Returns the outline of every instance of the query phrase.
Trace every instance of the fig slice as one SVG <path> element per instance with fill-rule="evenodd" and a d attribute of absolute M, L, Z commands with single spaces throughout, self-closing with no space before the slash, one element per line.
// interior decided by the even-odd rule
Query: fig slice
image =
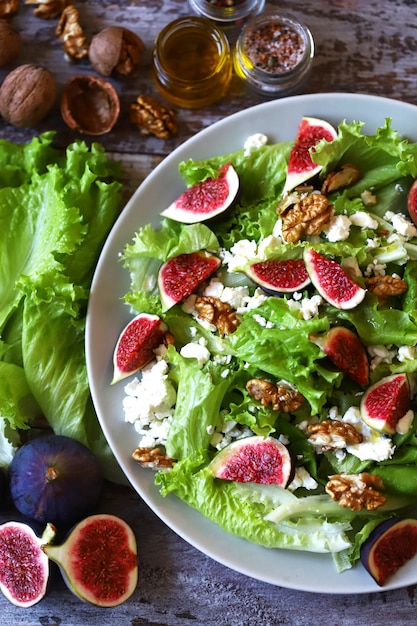
<path fill-rule="evenodd" d="M 49 575 L 49 560 L 41 547 L 54 539 L 56 530 L 54 526 L 48 523 L 41 537 L 37 536 L 33 529 L 27 523 L 12 521 L 0 525 L 0 588 L 3 594 L 10 602 L 16 606 L 24 608 L 30 607 L 39 602 L 46 594 Z"/>
<path fill-rule="evenodd" d="M 312 117 L 304 116 L 299 125 L 295 142 L 291 150 L 287 167 L 287 175 L 283 192 L 283 196 L 296 187 L 310 179 L 321 171 L 322 166 L 313 163 L 311 156 L 311 152 L 319 142 L 323 139 L 330 142 L 337 137 L 337 131 L 331 124 L 324 120 Z"/>
<path fill-rule="evenodd" d="M 314 334 L 310 334 L 309 339 L 319 347 L 339 370 L 345 373 L 353 380 L 363 387 L 369 384 L 369 363 L 366 351 L 358 336 L 348 328 L 337 326 L 331 329 L 322 335 Z"/>
<path fill-rule="evenodd" d="M 146 313 L 139 313 L 136 317 L 129 322 L 120 334 L 116 344 L 113 356 L 113 372 L 112 385 L 137 372 L 153 359 L 155 355 L 154 350 L 163 343 L 165 335 L 168 329 L 167 325 L 161 320 L 159 316 Z"/>
<path fill-rule="evenodd" d="M 412 184 L 408 192 L 407 197 L 407 207 L 409 216 L 413 222 L 417 225 L 417 178 Z"/>
<path fill-rule="evenodd" d="M 138 577 L 138 566 L 136 538 L 130 526 L 122 519 L 113 515 L 101 513 L 86 518 L 77 524 L 70 532 L 62 544 L 58 545 L 47 544 L 43 546 L 44 553 L 59 566 L 65 582 L 69 589 L 77 596 L 84 601 L 102 607 L 111 607 L 119 605 L 128 599 L 133 593 L 137 585 Z"/>
<path fill-rule="evenodd" d="M 314 286 L 322 297 L 330 304 L 339 309 L 345 310 L 354 308 L 361 303 L 365 296 L 366 290 L 356 283 L 352 279 L 340 264 L 326 256 L 319 253 L 312 248 L 305 248 L 304 253 L 304 259 L 308 273 Z"/>
<path fill-rule="evenodd" d="M 166 261 L 160 268 L 158 278 L 158 284 L 163 311 L 166 311 L 176 304 L 183 300 L 195 291 L 197 287 L 201 284 L 219 268 L 221 262 L 219 258 L 204 251 L 181 254 Z"/>
<path fill-rule="evenodd" d="M 293 474 L 293 463 L 287 447 L 277 439 L 271 436 L 266 438 L 255 435 L 234 441 L 219 452 L 210 463 L 210 470 L 216 478 L 243 483 L 250 482 L 261 484 L 274 484 L 285 488 Z"/>
<path fill-rule="evenodd" d="M 202 222 L 213 219 L 232 209 L 239 195 L 240 185 L 238 174 L 231 163 L 227 163 L 219 169 L 219 176 L 208 178 L 193 185 L 187 189 L 168 207 L 160 214 L 163 216 L 179 222 L 188 224 Z"/>
<path fill-rule="evenodd" d="M 389 434 L 395 434 L 398 422 L 406 415 L 410 408 L 410 389 L 407 374 L 402 373 L 387 376 L 379 380 L 369 387 L 362 396 L 360 408 L 363 421 L 369 426 L 375 430 Z"/>
<path fill-rule="evenodd" d="M 305 265 L 304 259 L 289 260 L 267 260 L 251 264 L 246 270 L 246 275 L 266 292 L 273 295 L 277 294 L 294 292 L 305 288 L 311 281 Z"/>
<path fill-rule="evenodd" d="M 392 518 L 384 521 L 375 528 L 361 547 L 360 558 L 363 565 L 379 586 L 384 586 L 391 577 L 403 566 L 417 554 L 417 520 L 412 518 Z"/>

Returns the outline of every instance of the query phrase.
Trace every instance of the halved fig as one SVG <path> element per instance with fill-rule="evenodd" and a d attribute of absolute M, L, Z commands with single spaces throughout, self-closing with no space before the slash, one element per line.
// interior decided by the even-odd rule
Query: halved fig
<path fill-rule="evenodd" d="M 103 482 L 103 474 L 99 462 L 89 449 L 81 443 L 67 436 L 51 434 L 34 438 L 21 446 L 15 454 L 9 466 L 8 478 L 10 495 L 13 503 L 21 514 L 27 518 L 42 523 L 50 522 L 58 526 L 68 527 L 92 511 L 99 499 Z"/>
<path fill-rule="evenodd" d="M 39 602 L 46 594 L 49 575 L 49 561 L 41 546 L 52 541 L 55 535 L 55 527 L 48 523 L 41 537 L 37 536 L 32 528 L 27 523 L 11 521 L 0 525 L 0 588 L 3 594 L 10 602 L 16 606 L 25 608 L 30 607 Z"/>
<path fill-rule="evenodd" d="M 120 334 L 114 350 L 113 359 L 113 365 L 114 369 L 112 383 L 113 384 L 137 372 L 153 359 L 155 355 L 154 350 L 163 343 L 165 335 L 168 329 L 167 325 L 157 315 L 153 315 L 146 313 L 139 313 L 134 319 L 130 321 Z"/>
<path fill-rule="evenodd" d="M 207 221 L 219 216 L 232 208 L 237 200 L 239 194 L 240 184 L 238 174 L 230 162 L 219 168 L 219 176 L 214 178 L 208 178 L 191 186 L 187 189 L 167 208 L 160 215 L 167 217 L 176 221 L 188 224 Z"/>
<path fill-rule="evenodd" d="M 323 139 L 330 142 L 337 137 L 337 130 L 328 122 L 317 118 L 305 116 L 300 122 L 295 142 L 290 153 L 287 169 L 287 175 L 283 195 L 310 179 L 321 171 L 322 166 L 314 164 L 312 160 L 310 151 Z"/>
<path fill-rule="evenodd" d="M 407 207 L 409 216 L 413 222 L 417 225 L 417 178 L 411 186 L 408 192 L 407 197 Z"/>
<path fill-rule="evenodd" d="M 397 424 L 401 418 L 403 418 L 410 409 L 410 388 L 407 374 L 402 373 L 387 376 L 376 382 L 367 389 L 362 397 L 360 407 L 362 420 L 375 430 L 389 434 L 395 434 Z"/>
<path fill-rule="evenodd" d="M 362 564 L 368 572 L 375 580 L 379 586 L 384 586 L 389 579 L 404 565 L 417 554 L 417 519 L 409 518 L 397 519 L 399 518 L 394 518 L 386 520 L 376 527 L 361 547 L 360 556 Z"/>
<path fill-rule="evenodd" d="M 322 335 L 314 334 L 310 334 L 309 339 L 319 347 L 328 357 L 337 368 L 348 375 L 352 379 L 362 386 L 369 385 L 369 363 L 366 351 L 358 336 L 348 328 L 338 326 L 332 328 Z"/>
<path fill-rule="evenodd" d="M 290 293 L 305 288 L 311 281 L 303 259 L 296 259 L 294 260 L 269 260 L 251 264 L 246 270 L 246 275 L 266 292 L 272 294 Z"/>
<path fill-rule="evenodd" d="M 176 304 L 183 300 L 196 290 L 196 288 L 217 270 L 221 262 L 219 258 L 204 251 L 199 251 L 187 254 L 185 253 L 172 258 L 165 262 L 160 268 L 158 278 L 158 284 L 163 311 L 166 311 Z"/>
<path fill-rule="evenodd" d="M 293 473 L 293 463 L 287 447 L 277 439 L 273 437 L 265 437 L 255 435 L 234 441 L 219 452 L 212 461 L 210 465 L 210 470 L 215 477 L 224 480 L 239 482 L 252 482 L 260 484 L 273 484 L 284 487 L 289 483 Z"/>
<path fill-rule="evenodd" d="M 75 526 L 61 545 L 44 545 L 43 550 L 48 557 L 58 564 L 65 582 L 70 590 L 81 599 L 92 604 L 103 607 L 111 607 L 119 605 L 128 599 L 133 593 L 137 585 L 138 577 L 138 570 L 137 547 L 135 535 L 129 525 L 119 517 L 107 514 L 97 514 L 86 518 Z"/>
<path fill-rule="evenodd" d="M 304 259 L 308 273 L 313 284 L 319 293 L 325 300 L 336 308 L 345 310 L 354 308 L 361 303 L 367 291 L 355 283 L 339 263 L 319 253 L 312 248 L 306 248 L 304 251 Z"/>

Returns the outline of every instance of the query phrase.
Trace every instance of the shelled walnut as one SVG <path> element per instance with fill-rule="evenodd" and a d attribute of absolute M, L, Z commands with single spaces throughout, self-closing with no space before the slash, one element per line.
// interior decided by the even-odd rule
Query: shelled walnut
<path fill-rule="evenodd" d="M 232 334 L 236 329 L 240 322 L 238 316 L 228 303 L 223 302 L 218 298 L 211 296 L 197 296 L 195 303 L 195 307 L 199 314 L 199 317 L 214 325 L 222 336 Z"/>
<path fill-rule="evenodd" d="M 72 0 L 25 0 L 25 5 L 35 5 L 33 12 L 34 16 L 43 19 L 54 19 L 60 16 L 66 6 L 72 4 Z"/>
<path fill-rule="evenodd" d="M 279 383 L 275 384 L 263 379 L 254 378 L 247 381 L 246 388 L 250 396 L 259 401 L 265 407 L 270 406 L 275 411 L 281 411 L 285 413 L 289 413 L 297 410 L 304 402 L 304 398 L 300 392 L 287 384 Z"/>
<path fill-rule="evenodd" d="M 150 97 L 145 95 L 139 95 L 134 103 L 130 104 L 129 113 L 130 121 L 135 125 L 143 135 L 148 135 L 152 134 L 159 138 L 165 139 L 177 134 L 177 128 L 174 111 L 163 106 Z"/>
<path fill-rule="evenodd" d="M 5 0 L 0 3 L 0 19 L 8 19 L 12 17 L 18 12 L 19 6 L 19 0 Z"/>
<path fill-rule="evenodd" d="M 340 474 L 329 476 L 329 480 L 325 487 L 326 492 L 341 506 L 355 511 L 359 511 L 365 508 L 368 510 L 374 510 L 380 507 L 386 502 L 386 498 L 379 492 L 385 489 L 382 479 L 378 476 L 365 472 L 358 474 Z"/>
<path fill-rule="evenodd" d="M 88 56 L 88 44 L 82 28 L 79 22 L 79 11 L 72 5 L 68 5 L 63 10 L 58 24 L 56 29 L 56 33 L 60 38 L 63 43 L 63 49 L 70 59 L 79 60 Z"/>

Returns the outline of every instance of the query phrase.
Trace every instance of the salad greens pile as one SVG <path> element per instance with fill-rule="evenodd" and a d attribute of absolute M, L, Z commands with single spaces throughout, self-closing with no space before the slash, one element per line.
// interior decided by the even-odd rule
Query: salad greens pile
<path fill-rule="evenodd" d="M 64 153 L 53 146 L 54 133 L 50 132 L 34 138 L 29 144 L 20 145 L 0 140 L 0 333 L 0 464 L 7 466 L 27 429 L 45 418 L 55 433 L 70 436 L 87 445 L 102 462 L 107 474 L 116 466 L 98 422 L 90 396 L 84 352 L 86 310 L 92 276 L 102 245 L 119 212 L 121 202 L 120 165 L 108 158 L 99 144 L 93 144 L 90 148 L 82 141 L 73 142 Z"/>
<path fill-rule="evenodd" d="M 352 328 L 369 351 L 371 384 L 394 372 L 407 372 L 414 397 L 417 359 L 417 232 L 412 224 L 403 233 L 396 230 L 392 217 L 402 213 L 407 226 L 406 192 L 417 175 L 417 144 L 400 137 L 387 118 L 374 135 L 364 135 L 362 122 L 340 123 L 335 141 L 321 141 L 311 155 L 314 162 L 323 166 L 321 177 L 341 163 L 353 163 L 362 171 L 362 178 L 351 186 L 329 195 L 335 214 L 351 219 L 348 235 L 331 239 L 326 231 L 290 244 L 281 240 L 277 210 L 286 178 L 288 158 L 293 142 L 266 144 L 247 153 L 245 149 L 201 161 L 187 160 L 179 166 L 187 186 L 216 175 L 219 167 L 231 161 L 239 176 L 241 189 L 238 205 L 220 221 L 187 225 L 163 218 L 158 228 L 146 224 L 124 248 L 123 261 L 131 276 L 131 289 L 124 299 L 134 311 L 156 314 L 163 318 L 175 339 L 163 357 L 169 366 L 167 376 L 177 392 L 165 446 L 167 455 L 177 460 L 170 471 L 157 471 L 155 479 L 163 497 L 172 493 L 227 531 L 263 546 L 332 553 L 339 572 L 349 567 L 359 558 L 360 546 L 377 524 L 413 503 L 417 496 L 417 432 L 415 419 L 407 433 L 392 436 L 393 455 L 381 461 L 334 449 L 320 452 L 311 445 L 302 424 L 358 409 L 364 389 L 331 366 L 318 346 L 308 339 L 311 333 L 321 333 L 338 324 Z M 223 337 L 202 323 L 181 303 L 163 313 L 156 280 L 161 263 L 179 254 L 205 250 L 221 256 L 223 263 L 216 279 L 226 288 L 246 288 L 253 299 L 259 291 L 244 273 L 246 265 L 260 260 L 301 258 L 306 244 L 338 261 L 359 267 L 363 276 L 381 273 L 400 275 L 409 286 L 405 294 L 382 302 L 369 291 L 361 304 L 350 310 L 339 310 L 322 300 L 317 310 L 305 317 L 292 295 L 260 297 L 256 306 L 240 309 L 240 326 L 231 334 Z M 252 434 L 277 437 L 285 440 L 297 468 L 303 468 L 315 483 L 313 490 L 303 481 L 292 490 L 276 486 L 218 480 L 210 472 L 210 462 L 219 451 L 213 443 L 212 433 L 228 422 Z M 386 504 L 372 511 L 343 508 L 325 492 L 324 486 L 332 474 L 358 474 L 364 471 L 380 475 L 385 485 Z M 288 415 L 261 405 L 248 395 L 245 384 L 251 378 L 288 382 L 305 397 L 304 405 Z M 190 343 L 204 344 L 211 357 L 203 363 L 181 354 L 182 347 Z M 355 223 L 353 216 L 360 215 L 373 219 Z M 312 295 L 306 291 L 298 296 L 298 303 Z M 374 433 L 376 443 L 386 438 L 384 434 Z M 377 200 L 373 205 L 365 200 L 370 194 Z"/>

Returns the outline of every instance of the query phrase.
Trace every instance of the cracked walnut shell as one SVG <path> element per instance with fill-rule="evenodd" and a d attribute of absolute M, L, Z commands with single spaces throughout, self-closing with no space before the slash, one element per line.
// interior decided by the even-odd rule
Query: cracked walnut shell
<path fill-rule="evenodd" d="M 126 28 L 117 26 L 110 26 L 102 30 L 92 38 L 89 48 L 89 59 L 91 64 L 96 71 L 104 76 L 114 75 L 119 78 L 125 78 L 137 74 L 141 64 L 141 55 L 145 48 L 145 46 L 141 38 L 132 31 Z"/>
<path fill-rule="evenodd" d="M 18 127 L 32 127 L 39 123 L 49 112 L 55 102 L 57 90 L 56 81 L 48 69 L 32 64 L 26 64 L 16 68 L 7 75 L 0 88 L 0 114 L 6 122 Z"/>
<path fill-rule="evenodd" d="M 100 135 L 110 131 L 118 119 L 120 111 L 120 101 L 116 90 L 110 83 L 99 77 L 88 75 L 74 75 L 67 83 L 64 88 L 61 99 L 61 115 L 69 127 L 79 132 L 91 135 Z"/>

